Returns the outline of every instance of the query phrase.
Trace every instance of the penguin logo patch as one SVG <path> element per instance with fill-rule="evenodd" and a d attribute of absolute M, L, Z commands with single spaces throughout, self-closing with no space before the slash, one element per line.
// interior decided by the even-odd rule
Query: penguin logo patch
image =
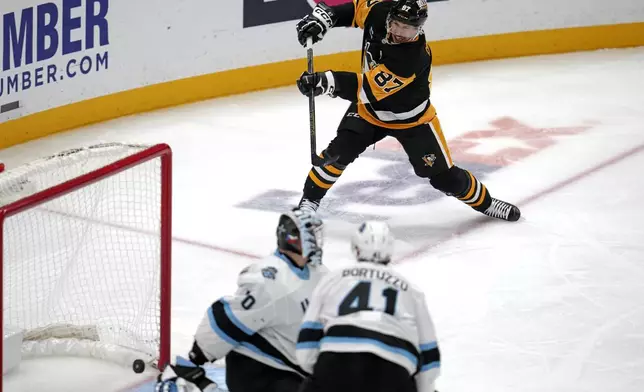
<path fill-rule="evenodd" d="M 433 167 L 434 161 L 435 163 L 436 158 L 435 154 L 428 154 L 424 156 L 423 155 L 422 159 L 425 163 L 425 166 Z"/>

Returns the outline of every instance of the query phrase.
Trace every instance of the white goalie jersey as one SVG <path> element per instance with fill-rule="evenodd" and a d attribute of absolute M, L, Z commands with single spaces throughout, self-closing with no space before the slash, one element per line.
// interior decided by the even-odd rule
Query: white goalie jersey
<path fill-rule="evenodd" d="M 308 374 L 297 365 L 295 350 L 298 331 L 314 287 L 328 270 L 324 265 L 315 266 L 307 265 L 302 269 L 296 266 L 282 253 L 276 250 L 275 254 L 245 268 L 238 277 L 238 289 L 234 295 L 224 297 L 213 303 L 202 320 L 195 335 L 195 341 L 209 361 L 220 359 L 232 350 L 272 367 L 297 373 L 304 376 Z"/>
<path fill-rule="evenodd" d="M 386 266 L 364 262 L 326 274 L 314 291 L 299 334 L 297 345 L 297 361 L 304 371 L 311 372 L 321 352 L 371 353 L 405 368 L 415 379 L 418 392 L 434 392 L 434 381 L 439 375 L 440 355 L 436 339 L 434 326 L 427 309 L 424 294 L 409 283 L 400 275 Z"/>

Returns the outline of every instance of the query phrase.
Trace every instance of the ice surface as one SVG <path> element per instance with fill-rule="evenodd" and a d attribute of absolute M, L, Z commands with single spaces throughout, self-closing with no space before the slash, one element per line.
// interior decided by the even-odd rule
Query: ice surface
<path fill-rule="evenodd" d="M 425 289 L 437 330 L 442 354 L 442 374 L 438 382 L 439 391 L 549 392 L 644 391 L 644 264 L 644 181 L 641 171 L 644 166 L 644 47 L 446 66 L 435 68 L 432 98 L 457 164 L 475 172 L 495 196 L 519 204 L 524 218 L 516 223 L 490 221 L 433 189 L 424 181 L 415 177 L 403 153 L 389 140 L 368 151 L 346 170 L 321 207 L 326 220 L 325 262 L 332 267 L 352 262 L 347 238 L 360 220 L 370 217 L 388 220 L 397 236 L 396 267 Z M 278 212 L 297 203 L 309 165 L 307 100 L 292 87 L 236 96 L 111 121 L 0 151 L 0 160 L 11 166 L 70 147 L 102 141 L 167 142 L 174 148 L 174 216 L 172 349 L 174 355 L 184 355 L 191 345 L 193 333 L 208 304 L 234 289 L 240 268 L 273 250 Z M 316 99 L 320 151 L 332 137 L 348 103 L 327 97 Z"/>

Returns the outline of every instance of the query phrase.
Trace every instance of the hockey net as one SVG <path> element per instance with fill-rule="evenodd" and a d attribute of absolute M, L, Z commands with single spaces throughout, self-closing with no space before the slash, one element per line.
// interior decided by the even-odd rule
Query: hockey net
<path fill-rule="evenodd" d="M 166 145 L 147 146 L 115 143 L 109 143 L 65 151 L 0 173 L 0 258 L 2 262 L 2 279 L 3 337 L 10 331 L 20 331 L 22 335 L 22 358 L 51 355 L 87 356 L 130 365 L 136 358 L 158 367 L 164 366 L 169 359 L 170 337 L 171 149 Z"/>

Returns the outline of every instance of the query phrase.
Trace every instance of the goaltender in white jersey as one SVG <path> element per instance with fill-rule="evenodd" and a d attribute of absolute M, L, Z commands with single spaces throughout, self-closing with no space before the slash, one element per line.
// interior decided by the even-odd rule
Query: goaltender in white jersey
<path fill-rule="evenodd" d="M 380 222 L 365 222 L 353 236 L 352 247 L 359 263 L 327 274 L 315 289 L 299 333 L 297 348 L 297 360 L 302 369 L 312 374 L 302 392 L 406 391 L 435 392 L 434 383 L 439 374 L 440 358 L 434 326 L 429 314 L 423 293 L 394 270 L 386 266 L 391 257 L 394 240 L 386 223 Z"/>
<path fill-rule="evenodd" d="M 277 249 L 274 254 L 242 270 L 238 278 L 238 288 L 235 294 L 218 299 L 208 309 L 194 336 L 195 340 L 189 356 L 191 363 L 186 368 L 179 364 L 171 365 L 156 388 L 160 391 L 172 391 L 170 384 L 189 385 L 186 391 L 214 390 L 201 373 L 199 365 L 226 357 L 226 383 L 230 392 L 296 392 L 304 378 L 309 374 L 296 364 L 295 347 L 299 328 L 313 290 L 327 269 L 321 263 L 321 221 L 308 213 L 296 210 L 280 216 L 277 229 Z M 191 379 L 191 371 L 200 373 L 198 379 Z"/>

